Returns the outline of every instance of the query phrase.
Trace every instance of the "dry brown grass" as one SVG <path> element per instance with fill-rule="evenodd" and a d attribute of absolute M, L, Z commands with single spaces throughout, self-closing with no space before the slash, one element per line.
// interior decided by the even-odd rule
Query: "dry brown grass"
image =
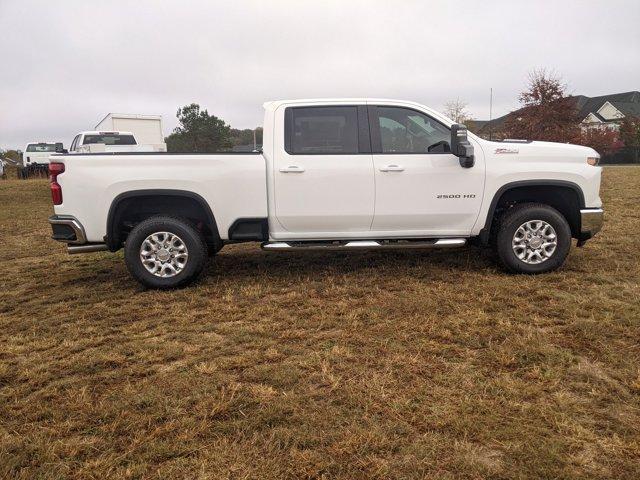
<path fill-rule="evenodd" d="M 0 242 L 2 250 L 0 289 L 0 476 L 20 478 L 522 478 L 640 478 L 640 259 L 636 246 L 640 223 L 640 168 L 606 168 L 603 187 L 608 219 L 604 231 L 583 249 L 573 249 L 563 270 L 542 277 L 508 276 L 497 269 L 488 252 L 472 248 L 456 252 L 340 253 L 281 256 L 261 252 L 255 245 L 225 247 L 199 285 L 174 292 L 145 291 L 129 278 L 120 253 L 69 257 L 49 236 L 47 217 L 51 211 L 46 181 L 0 181 Z"/>

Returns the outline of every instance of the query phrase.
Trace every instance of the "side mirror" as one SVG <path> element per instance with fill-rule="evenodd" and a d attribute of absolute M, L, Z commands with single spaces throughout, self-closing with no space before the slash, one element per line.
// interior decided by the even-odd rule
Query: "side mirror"
<path fill-rule="evenodd" d="M 461 124 L 454 124 L 451 128 L 451 150 L 453 154 L 459 158 L 460 165 L 464 168 L 471 168 L 474 164 L 474 149 L 468 139 L 466 126 Z"/>

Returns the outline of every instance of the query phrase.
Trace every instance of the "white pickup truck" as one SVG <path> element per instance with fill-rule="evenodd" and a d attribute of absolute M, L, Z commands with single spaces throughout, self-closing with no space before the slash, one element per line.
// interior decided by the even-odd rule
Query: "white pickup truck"
<path fill-rule="evenodd" d="M 251 153 L 190 154 L 146 153 L 55 154 L 51 159 L 50 176 L 55 215 L 50 218 L 54 239 L 67 243 L 69 253 L 124 249 L 128 269 L 139 282 L 152 288 L 171 288 L 188 284 L 200 274 L 208 258 L 228 243 L 258 241 L 268 251 L 343 250 L 463 247 L 468 241 L 494 247 L 502 264 L 509 272 L 544 273 L 562 266 L 574 237 L 580 246 L 601 229 L 603 213 L 599 192 L 601 177 L 598 155 L 593 149 L 575 145 L 525 141 L 493 142 L 480 139 L 438 112 L 413 102 L 365 99 L 273 101 L 265 104 L 263 152 Z"/>
<path fill-rule="evenodd" d="M 63 151 L 63 143 L 59 142 L 30 142 L 25 147 L 23 154 L 23 167 L 30 167 L 45 166 L 49 164 L 49 158 L 52 153 Z"/>
<path fill-rule="evenodd" d="M 103 153 L 126 152 L 166 152 L 166 146 L 164 143 L 155 145 L 139 144 L 135 136 L 132 132 L 124 131 L 84 131 L 79 133 L 75 136 L 68 153 Z"/>

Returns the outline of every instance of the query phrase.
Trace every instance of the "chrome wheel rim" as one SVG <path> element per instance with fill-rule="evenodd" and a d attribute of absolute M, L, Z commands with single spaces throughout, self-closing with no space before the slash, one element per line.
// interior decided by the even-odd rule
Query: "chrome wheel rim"
<path fill-rule="evenodd" d="M 183 240 L 176 234 L 169 232 L 155 232 L 147 237 L 142 243 L 140 249 L 140 259 L 146 270 L 155 276 L 165 278 L 172 277 L 179 274 L 185 267 L 188 261 L 188 250 Z"/>
<path fill-rule="evenodd" d="M 517 258 L 527 264 L 539 264 L 544 262 L 551 258 L 557 247 L 557 237 L 555 229 L 547 222 L 540 220 L 530 220 L 519 226 L 513 237 L 512 244 L 512 248 Z"/>

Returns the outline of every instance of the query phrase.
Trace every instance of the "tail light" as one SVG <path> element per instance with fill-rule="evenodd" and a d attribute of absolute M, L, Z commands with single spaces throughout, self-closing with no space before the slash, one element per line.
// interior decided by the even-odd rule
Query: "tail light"
<path fill-rule="evenodd" d="M 49 164 L 50 184 L 52 199 L 54 205 L 61 205 L 63 200 L 62 194 L 62 190 L 61 186 L 57 182 L 57 177 L 65 171 L 65 165 L 62 163 L 55 163 L 53 162 Z"/>

